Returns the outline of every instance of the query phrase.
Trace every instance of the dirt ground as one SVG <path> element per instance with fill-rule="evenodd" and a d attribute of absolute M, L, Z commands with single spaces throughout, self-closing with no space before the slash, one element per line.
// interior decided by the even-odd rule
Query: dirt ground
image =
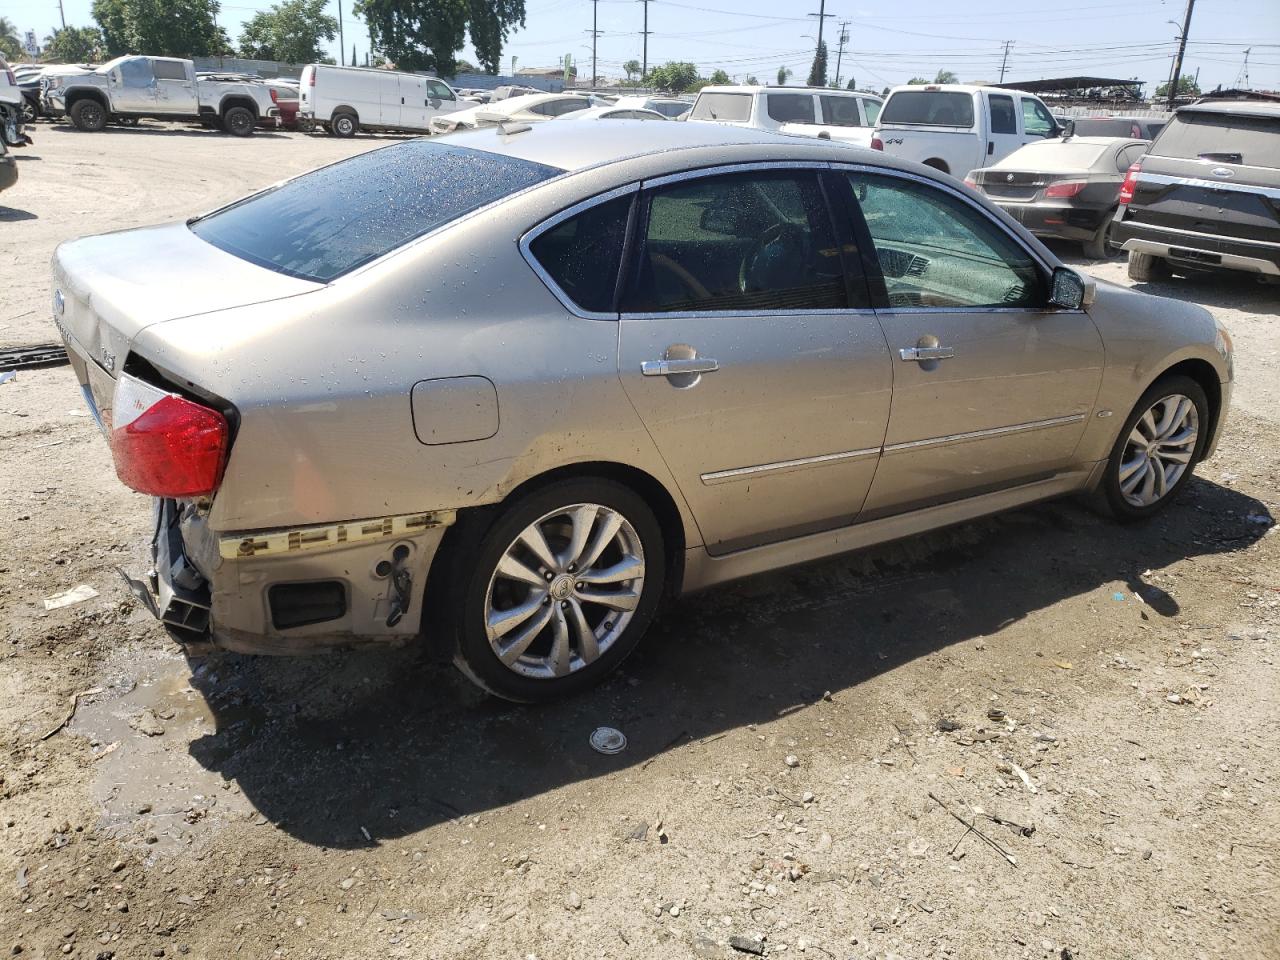
<path fill-rule="evenodd" d="M 1221 448 L 1177 506 L 1149 525 L 1117 527 L 1071 501 L 1043 505 L 851 557 L 763 577 L 684 600 L 667 612 L 622 674 L 587 696 L 538 710 L 494 702 L 416 650 L 293 661 L 225 656 L 189 664 L 127 593 L 115 568 L 143 569 L 150 503 L 120 486 L 68 367 L 21 373 L 0 392 L 0 953 L 28 958 L 629 958 L 773 956 L 940 958 L 1280 958 L 1280 627 L 1280 317 L 1280 289 L 1223 279 L 1153 285 L 1149 292 L 1202 302 L 1230 327 L 1238 350 L 1235 407 Z M 187 216 L 287 175 L 386 141 L 262 134 L 249 140 L 156 126 L 88 135 L 40 124 L 15 188 L 0 196 L 0 346 L 53 341 L 46 265 L 61 239 Z M 587 737 L 600 724 L 623 729 L 630 746 L 614 758 L 592 752 Z M 81 584 L 97 596 L 47 612 L 41 600 Z M 1122 283 L 1125 269 L 1116 261 L 1087 268 Z M 58 731 L 77 693 L 75 718 Z"/>

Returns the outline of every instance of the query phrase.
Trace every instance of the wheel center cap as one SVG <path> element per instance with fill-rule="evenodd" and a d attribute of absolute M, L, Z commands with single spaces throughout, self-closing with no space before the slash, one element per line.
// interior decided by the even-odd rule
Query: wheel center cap
<path fill-rule="evenodd" d="M 549 592 L 552 597 L 557 600 L 567 600 L 572 593 L 574 584 L 574 580 L 571 576 L 565 575 L 560 575 L 554 579 L 550 586 Z"/>

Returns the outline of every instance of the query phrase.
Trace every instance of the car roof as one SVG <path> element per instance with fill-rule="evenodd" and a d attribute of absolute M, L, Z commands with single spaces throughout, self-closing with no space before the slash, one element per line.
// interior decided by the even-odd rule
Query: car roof
<path fill-rule="evenodd" d="M 558 123 L 530 124 L 529 129 L 504 135 L 499 127 L 449 134 L 450 144 L 502 154 L 571 171 L 575 171 L 645 155 L 736 145 L 784 146 L 789 147 L 812 140 L 813 145 L 825 145 L 832 156 L 869 153 L 843 144 L 833 145 L 817 138 L 797 138 L 749 128 L 706 123 L 657 123 L 647 120 L 620 119 L 607 123 L 565 125 Z M 768 159 L 768 151 L 762 149 L 760 159 Z M 879 153 L 874 156 L 882 162 L 887 155 Z"/>
<path fill-rule="evenodd" d="M 1273 118 L 1280 117 L 1280 103 L 1263 101 L 1252 101 L 1224 100 L 1204 102 L 1178 108 L 1176 113 L 1205 113 Z"/>
<path fill-rule="evenodd" d="M 559 119 L 599 119 L 611 113 L 629 113 L 640 112 L 647 113 L 665 120 L 667 119 L 662 113 L 644 108 L 639 105 L 623 104 L 608 104 L 575 111 L 562 115 Z"/>
<path fill-rule="evenodd" d="M 744 93 L 749 94 L 762 93 L 819 93 L 825 95 L 841 95 L 850 97 L 859 96 L 864 97 L 875 96 L 875 99 L 881 99 L 877 96 L 855 91 L 821 87 L 803 86 L 728 85 L 708 85 L 700 88 L 699 93 Z"/>

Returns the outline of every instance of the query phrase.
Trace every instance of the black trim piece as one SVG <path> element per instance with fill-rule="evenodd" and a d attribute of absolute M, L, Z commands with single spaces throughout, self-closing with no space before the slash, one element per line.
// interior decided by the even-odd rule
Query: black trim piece
<path fill-rule="evenodd" d="M 297 583 L 273 584 L 268 589 L 268 600 L 273 627 L 278 630 L 288 629 L 336 620 L 346 615 L 348 607 L 346 587 L 341 580 L 325 580 Z"/>
<path fill-rule="evenodd" d="M 630 261 L 635 249 L 636 239 L 636 224 L 639 217 L 640 189 L 632 191 L 624 234 L 623 246 L 618 264 L 618 273 L 615 279 L 614 292 L 611 304 L 611 312 L 619 315 L 626 285 L 631 273 Z"/>

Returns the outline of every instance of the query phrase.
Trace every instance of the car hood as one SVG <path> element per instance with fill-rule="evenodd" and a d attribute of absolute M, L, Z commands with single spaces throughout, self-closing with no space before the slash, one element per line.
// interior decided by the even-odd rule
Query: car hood
<path fill-rule="evenodd" d="M 123 357 L 134 337 L 144 328 L 159 322 L 321 290 L 323 285 L 274 272 L 220 250 L 195 236 L 183 221 L 178 223 L 101 235 L 65 242 L 56 249 L 53 260 L 53 310 L 55 323 L 93 358 Z"/>

